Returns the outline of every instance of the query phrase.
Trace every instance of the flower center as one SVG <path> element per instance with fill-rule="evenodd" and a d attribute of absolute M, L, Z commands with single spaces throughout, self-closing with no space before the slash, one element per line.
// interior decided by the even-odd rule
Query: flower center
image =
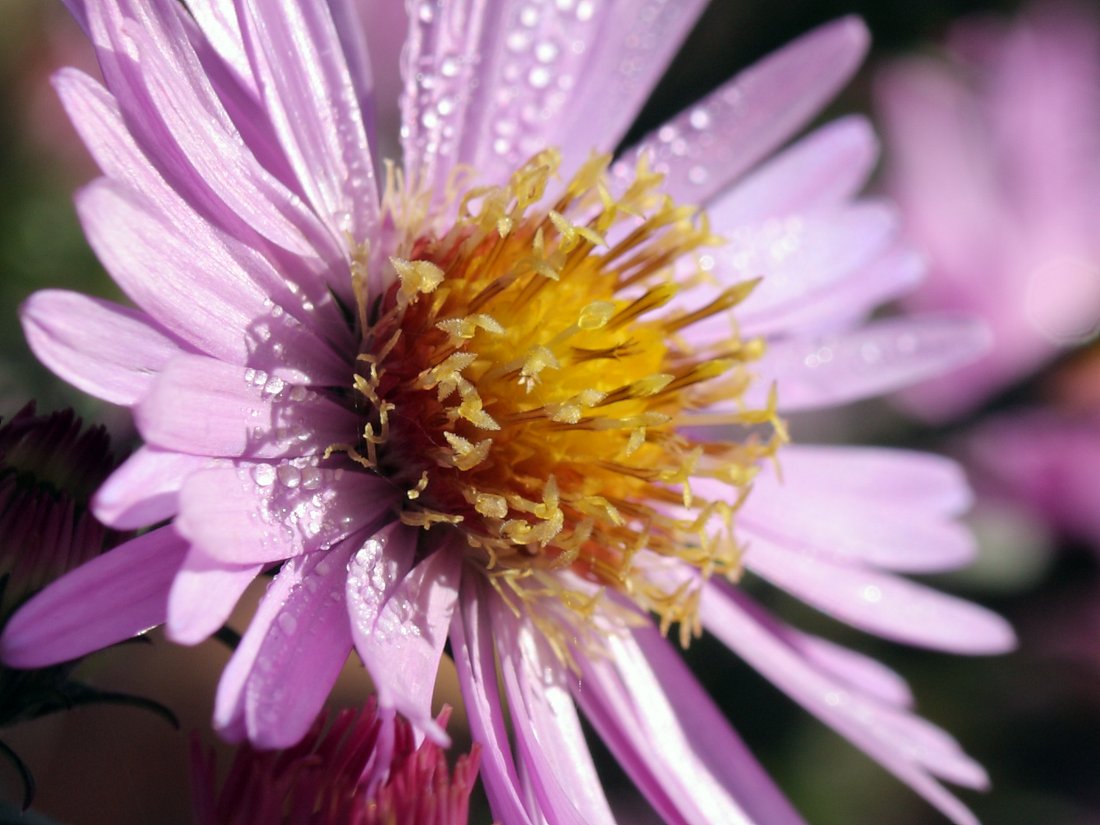
<path fill-rule="evenodd" d="M 640 163 L 632 183 L 614 197 L 605 157 L 594 157 L 550 200 L 559 155 L 551 149 L 534 157 L 503 186 L 472 189 L 456 202 L 457 217 L 445 232 L 423 233 L 423 213 L 413 223 L 391 204 L 395 225 L 409 227 L 384 294 L 370 296 L 362 278 L 356 284 L 362 337 L 355 388 L 365 421 L 359 442 L 347 451 L 356 461 L 406 489 L 402 520 L 407 524 L 458 530 L 496 587 L 521 595 L 545 584 L 570 601 L 556 572 L 567 568 L 584 580 L 622 592 L 669 623 L 693 618 L 690 597 L 660 588 L 637 563 L 640 551 L 685 561 L 705 574 L 737 575 L 740 551 L 732 535 L 732 516 L 761 459 L 772 454 L 784 436 L 773 406 L 721 416 L 721 423 L 744 427 L 744 437 L 731 445 L 687 435 L 692 412 L 718 399 L 738 398 L 751 379 L 745 364 L 761 355 L 762 342 L 740 340 L 732 323 L 718 341 L 692 334 L 703 323 L 727 313 L 751 292 L 752 282 L 721 288 L 708 283 L 697 259 L 702 249 L 721 243 L 697 209 L 676 205 L 657 191 L 662 178 Z M 726 495 L 705 497 L 692 492 L 693 477 L 724 481 Z"/>

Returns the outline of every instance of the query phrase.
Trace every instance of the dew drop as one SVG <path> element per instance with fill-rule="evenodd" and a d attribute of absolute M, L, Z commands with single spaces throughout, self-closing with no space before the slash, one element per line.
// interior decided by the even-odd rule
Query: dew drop
<path fill-rule="evenodd" d="M 706 182 L 709 176 L 706 167 L 699 165 L 695 165 L 688 171 L 688 180 L 693 184 L 700 185 Z"/>
<path fill-rule="evenodd" d="M 516 53 L 520 53 L 525 52 L 531 42 L 529 34 L 520 30 L 513 30 L 507 37 L 505 42 L 508 49 Z"/>
<path fill-rule="evenodd" d="M 301 481 L 302 473 L 298 468 L 291 464 L 282 464 L 277 468 L 276 473 L 279 482 L 287 488 L 293 489 L 298 487 Z"/>
<path fill-rule="evenodd" d="M 538 61 L 545 63 L 551 63 L 557 56 L 559 51 L 557 45 L 551 42 L 542 42 L 535 48 L 535 56 Z"/>
<path fill-rule="evenodd" d="M 549 85 L 551 78 L 551 72 L 544 66 L 539 66 L 532 69 L 528 75 L 528 80 L 532 87 L 538 89 L 542 89 Z"/>
<path fill-rule="evenodd" d="M 292 635 L 296 632 L 298 625 L 297 619 L 291 613 L 283 611 L 279 614 L 277 621 L 279 627 L 287 636 Z"/>
<path fill-rule="evenodd" d="M 256 466 L 253 470 L 252 475 L 256 484 L 262 487 L 270 486 L 274 483 L 276 476 L 276 470 L 272 465 L 266 464 L 262 464 Z"/>
<path fill-rule="evenodd" d="M 442 61 L 440 65 L 440 73 L 445 77 L 452 78 L 458 75 L 460 67 L 459 61 L 451 55 Z"/>

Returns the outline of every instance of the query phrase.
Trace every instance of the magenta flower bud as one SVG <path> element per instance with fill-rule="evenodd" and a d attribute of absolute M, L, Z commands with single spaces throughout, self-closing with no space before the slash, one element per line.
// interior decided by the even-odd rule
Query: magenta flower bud
<path fill-rule="evenodd" d="M 452 771 L 440 746 L 425 738 L 418 746 L 412 727 L 402 718 L 379 712 L 373 697 L 361 711 L 342 710 L 330 719 L 322 712 L 302 740 L 287 750 L 259 750 L 246 742 L 240 745 L 219 791 L 213 749 L 205 754 L 197 737 L 192 740 L 193 796 L 197 825 L 396 825 L 467 825 L 471 792 L 478 773 L 479 747 L 458 758 Z M 435 721 L 444 728 L 450 711 L 446 708 Z"/>

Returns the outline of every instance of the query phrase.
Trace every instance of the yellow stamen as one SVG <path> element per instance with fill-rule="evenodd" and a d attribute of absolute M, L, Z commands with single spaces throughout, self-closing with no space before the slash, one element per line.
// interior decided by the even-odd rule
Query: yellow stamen
<path fill-rule="evenodd" d="M 702 270 L 692 258 L 700 248 L 720 243 L 697 208 L 675 204 L 658 190 L 662 179 L 640 160 L 633 182 L 617 196 L 607 174 L 608 157 L 594 156 L 549 200 L 560 157 L 551 149 L 532 158 L 504 186 L 475 188 L 453 198 L 450 224 L 432 216 L 429 197 L 401 192 L 400 176 L 391 171 L 385 206 L 402 241 L 390 261 L 392 286 L 381 296 L 367 296 L 365 273 L 355 284 L 363 348 L 353 386 L 365 419 L 360 443 L 336 448 L 407 489 L 402 521 L 429 529 L 452 529 L 465 534 L 470 563 L 479 564 L 509 606 L 552 600 L 535 621 L 549 633 L 565 613 L 582 623 L 591 616 L 602 589 L 611 587 L 659 616 L 663 630 L 678 622 L 683 640 L 698 632 L 696 589 L 682 584 L 664 586 L 636 564 L 641 550 L 694 567 L 701 576 L 739 576 L 741 550 L 733 536 L 734 515 L 760 464 L 773 455 L 786 436 L 772 397 L 764 410 L 736 404 L 752 377 L 746 365 L 762 353 L 760 341 L 740 341 L 731 318 L 729 338 L 716 345 L 692 343 L 693 326 L 728 313 L 750 294 L 754 280 L 717 290 L 698 277 L 675 282 L 672 271 Z M 734 445 L 695 440 L 677 429 L 694 422 L 739 426 L 754 433 Z M 692 412 L 720 397 L 736 411 L 695 419 Z M 691 479 L 709 478 L 727 486 L 719 498 L 692 490 Z M 702 286 L 710 291 L 688 311 L 678 307 L 681 297 Z M 574 588 L 552 573 L 567 567 L 592 586 Z M 570 647 L 567 634 L 550 641 L 561 652 Z M 771 435 L 755 434 L 763 424 Z"/>

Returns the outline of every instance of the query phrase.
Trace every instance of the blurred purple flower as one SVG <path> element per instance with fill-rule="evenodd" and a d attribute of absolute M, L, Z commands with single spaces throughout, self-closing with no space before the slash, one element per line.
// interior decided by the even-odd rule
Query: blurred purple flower
<path fill-rule="evenodd" d="M 1048 531 L 1085 542 L 1100 554 L 1100 351 L 1079 355 L 1074 362 L 1063 366 L 1049 383 L 1043 406 L 1005 412 L 977 424 L 967 432 L 961 450 L 984 498 L 1002 502 L 1018 509 Z"/>
<path fill-rule="evenodd" d="M 887 191 L 901 206 L 909 239 L 930 256 L 929 276 L 920 288 L 904 299 L 908 309 L 974 314 L 989 322 L 995 343 L 987 355 L 949 378 L 936 379 L 904 394 L 907 406 L 930 419 L 943 420 L 965 413 L 1052 359 L 1065 348 L 1086 340 L 1100 330 L 1100 26 L 1091 7 L 1052 4 L 1035 6 L 1014 24 L 981 17 L 956 24 L 947 42 L 947 58 L 908 58 L 884 70 L 878 78 L 877 99 L 887 146 Z"/>
<path fill-rule="evenodd" d="M 57 290 L 38 293 L 23 308 L 29 344 L 56 373 L 98 397 L 132 407 L 146 445 L 99 490 L 96 513 L 118 528 L 160 526 L 57 583 L 19 612 L 0 642 L 5 661 L 26 666 L 79 654 L 166 621 L 170 637 L 191 645 L 215 632 L 256 575 L 282 564 L 219 684 L 214 723 L 225 737 L 287 748 L 305 736 L 349 651 L 357 650 L 377 685 L 382 715 L 400 714 L 437 744 L 448 740 L 429 712 L 437 665 L 449 638 L 494 814 L 504 822 L 613 822 L 580 725 L 578 706 L 660 815 L 669 822 L 800 822 L 661 633 L 678 622 L 683 644 L 704 628 L 960 823 L 974 819 L 935 779 L 981 788 L 986 774 L 947 735 L 913 715 L 905 682 L 872 659 L 779 623 L 732 583 L 746 570 L 850 625 L 904 642 L 972 654 L 1007 650 L 1014 637 L 998 616 L 894 575 L 952 569 L 969 561 L 973 543 L 954 520 L 970 497 L 956 466 L 934 457 L 889 450 L 788 446 L 780 412 L 827 406 L 900 388 L 971 357 L 986 341 L 981 328 L 937 319 L 865 320 L 877 305 L 910 289 L 920 272 L 887 205 L 854 199 L 875 161 L 874 138 L 861 118 L 827 125 L 757 168 L 816 113 L 862 59 L 867 32 L 852 18 L 822 28 L 753 67 L 661 128 L 609 168 L 606 156 L 616 145 L 703 4 L 654 0 L 416 3 L 402 53 L 401 169 L 376 156 L 373 77 L 392 78 L 393 6 L 366 19 L 375 3 L 189 2 L 189 15 L 173 0 L 92 0 L 74 7 L 96 45 L 106 87 L 70 70 L 56 80 L 67 109 L 106 174 L 76 198 L 88 240 L 137 310 Z"/>
<path fill-rule="evenodd" d="M 464 825 L 468 820 L 470 795 L 476 780 L 479 759 L 478 748 L 459 757 L 452 772 L 440 747 L 427 739 L 417 744 L 412 728 L 404 720 L 380 717 L 373 696 L 362 711 L 342 710 L 329 723 L 322 714 L 299 743 L 284 751 L 258 750 L 246 742 L 239 747 L 219 791 L 214 750 L 204 754 L 197 736 L 192 741 L 192 778 L 195 816 L 198 825 Z M 445 728 L 449 710 L 435 720 Z"/>

